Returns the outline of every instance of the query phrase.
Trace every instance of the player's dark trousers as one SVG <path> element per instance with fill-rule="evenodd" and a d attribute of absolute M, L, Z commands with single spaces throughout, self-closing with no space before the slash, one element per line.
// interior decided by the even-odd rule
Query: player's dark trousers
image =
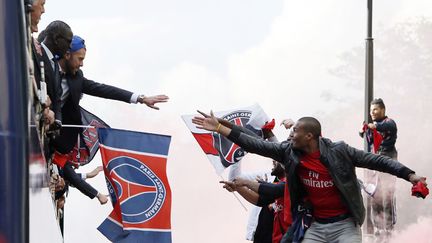
<path fill-rule="evenodd" d="M 97 196 L 98 193 L 96 189 L 95 189 L 89 184 L 84 180 L 83 180 L 81 176 L 76 173 L 75 170 L 70 162 L 67 162 L 63 168 L 64 178 L 65 180 L 69 181 L 69 183 L 80 191 L 87 196 L 92 199 Z"/>

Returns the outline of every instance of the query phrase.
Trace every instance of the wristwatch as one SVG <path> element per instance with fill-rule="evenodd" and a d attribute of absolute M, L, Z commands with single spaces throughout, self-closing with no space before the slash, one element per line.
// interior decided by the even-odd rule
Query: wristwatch
<path fill-rule="evenodd" d="M 141 103 L 144 103 L 144 99 L 147 97 L 144 95 L 140 95 L 139 94 L 138 99 L 137 101 Z"/>

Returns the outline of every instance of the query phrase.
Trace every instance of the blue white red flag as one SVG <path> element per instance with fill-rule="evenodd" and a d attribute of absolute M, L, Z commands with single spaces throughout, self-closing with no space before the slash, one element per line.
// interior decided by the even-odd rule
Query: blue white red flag
<path fill-rule="evenodd" d="M 196 128 L 196 125 L 192 123 L 192 117 L 201 115 L 195 114 L 197 115 L 183 115 L 182 117 L 187 126 L 202 149 L 219 175 L 223 173 L 224 169 L 240 161 L 246 153 L 243 149 L 226 138 L 217 133 Z M 265 123 L 270 121 L 268 117 L 259 105 L 256 104 L 249 107 L 219 112 L 214 112 L 215 116 L 229 121 L 237 125 L 245 127 L 262 138 L 262 127 Z"/>
<path fill-rule="evenodd" d="M 111 127 L 100 118 L 81 107 L 80 106 L 82 126 L 83 125 L 92 127 L 83 128 L 81 132 L 78 140 L 72 151 L 70 153 L 69 161 L 73 163 L 76 167 L 82 166 L 88 164 L 94 157 L 99 149 L 99 145 L 97 129 L 100 128 L 107 128 Z"/>
<path fill-rule="evenodd" d="M 112 201 L 114 209 L 108 217 L 97 229 L 111 241 L 125 243 L 136 242 L 159 243 L 171 243 L 171 192 L 166 173 L 166 164 L 171 136 L 137 132 L 106 128 L 98 129 L 100 149 L 107 185 Z"/>

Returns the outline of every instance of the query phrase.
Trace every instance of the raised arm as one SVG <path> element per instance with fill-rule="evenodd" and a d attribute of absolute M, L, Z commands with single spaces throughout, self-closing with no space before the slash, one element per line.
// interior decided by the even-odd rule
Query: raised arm
<path fill-rule="evenodd" d="M 232 123 L 227 120 L 221 119 L 223 118 L 215 117 L 219 123 L 228 128 L 232 129 L 235 124 Z M 254 137 L 261 138 L 256 134 L 250 130 L 244 127 L 239 126 L 240 131 Z M 210 118 L 211 116 L 201 111 L 197 110 L 197 112 L 203 116 L 205 118 Z"/>
<path fill-rule="evenodd" d="M 119 88 L 113 86 L 100 83 L 90 80 L 84 77 L 83 78 L 83 83 L 82 90 L 83 88 L 83 93 L 94 96 L 109 99 L 121 101 L 125 102 L 130 103 L 131 97 L 133 94 L 132 92 Z"/>
<path fill-rule="evenodd" d="M 168 101 L 169 97 L 165 95 L 161 95 L 149 96 L 140 95 L 137 100 L 138 103 L 144 104 L 153 109 L 159 110 L 159 107 L 155 106 L 155 104 L 159 103 L 163 103 Z"/>
<path fill-rule="evenodd" d="M 265 206 L 271 203 L 276 199 L 282 197 L 284 194 L 284 184 L 275 184 L 264 182 L 258 182 L 254 180 L 250 180 L 239 177 L 232 181 L 219 181 L 224 184 L 224 188 L 231 192 L 236 191 L 244 198 L 249 202 L 255 205 L 260 206 Z"/>
<path fill-rule="evenodd" d="M 138 95 L 126 90 L 113 86 L 100 83 L 87 79 L 83 77 L 84 81 L 83 82 L 83 92 L 90 95 L 99 97 L 104 98 L 127 102 L 128 103 L 139 103 L 144 104 L 153 109 L 159 110 L 159 107 L 155 106 L 158 103 L 163 103 L 168 101 L 169 97 L 165 95 L 148 96 L 142 95 Z"/>
<path fill-rule="evenodd" d="M 354 165 L 357 167 L 367 168 L 373 170 L 375 170 L 391 174 L 398 177 L 406 180 L 414 184 L 421 182 L 426 186 L 426 178 L 416 175 L 415 172 L 401 163 L 386 156 L 369 153 L 359 150 L 348 145 L 344 144 L 343 146 L 345 146 L 349 157 L 354 161 Z"/>
<path fill-rule="evenodd" d="M 259 182 L 254 180 L 250 180 L 239 177 L 232 182 L 221 182 L 224 183 L 230 183 L 229 187 L 234 188 L 247 200 L 252 203 L 258 206 L 265 206 L 269 204 L 274 202 L 274 200 L 278 198 L 283 197 L 284 193 L 284 184 L 275 184 L 264 182 Z M 250 201 L 248 199 L 254 199 Z"/>
<path fill-rule="evenodd" d="M 257 204 L 259 206 L 264 206 L 274 202 L 276 199 L 284 196 L 284 183 L 279 184 L 265 183 L 260 183 L 259 192 L 259 198 Z"/>
<path fill-rule="evenodd" d="M 255 153 L 267 157 L 271 158 L 277 161 L 284 161 L 285 152 L 288 148 L 290 144 L 286 142 L 280 143 L 276 143 L 265 141 L 259 138 L 248 135 L 249 134 L 242 133 L 240 128 L 236 125 L 232 125 L 232 129 L 221 124 L 211 111 L 211 116 L 206 118 L 204 117 L 195 117 L 191 120 L 198 128 L 207 130 L 217 132 L 224 136 L 244 149 L 248 152 Z"/>
<path fill-rule="evenodd" d="M 258 194 L 264 196 L 272 197 L 274 199 L 281 197 L 284 195 L 285 183 L 274 184 L 272 183 L 267 183 L 263 182 L 262 184 L 261 182 L 258 190 Z"/>
<path fill-rule="evenodd" d="M 223 187 L 224 188 L 230 192 L 232 192 L 236 191 L 246 200 L 250 203 L 254 205 L 257 205 L 259 198 L 259 197 L 258 193 L 251 190 L 248 187 L 244 186 L 237 186 L 235 182 L 231 181 L 220 181 L 220 183 L 224 184 Z"/>

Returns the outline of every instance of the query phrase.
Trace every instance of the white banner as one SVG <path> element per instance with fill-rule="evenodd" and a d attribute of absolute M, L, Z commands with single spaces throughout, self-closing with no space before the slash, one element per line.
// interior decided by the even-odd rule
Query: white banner
<path fill-rule="evenodd" d="M 197 114 L 195 115 L 183 115 L 182 118 L 198 143 L 205 153 L 219 175 L 229 166 L 238 162 L 243 158 L 246 153 L 243 149 L 226 138 L 216 133 L 196 128 L 196 125 L 192 123 L 192 118 L 196 116 L 202 116 Z M 242 126 L 262 137 L 262 132 L 261 127 L 267 122 L 269 122 L 269 118 L 258 104 L 248 107 L 219 112 L 215 112 L 215 116 L 223 119 L 237 125 Z"/>

